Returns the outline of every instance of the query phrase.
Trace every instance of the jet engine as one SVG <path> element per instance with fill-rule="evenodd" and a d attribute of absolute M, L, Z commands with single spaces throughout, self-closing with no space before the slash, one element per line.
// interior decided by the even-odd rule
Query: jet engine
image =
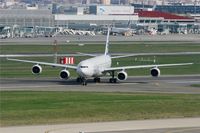
<path fill-rule="evenodd" d="M 70 76 L 70 72 L 67 70 L 65 69 L 61 71 L 60 74 L 60 78 L 63 79 L 68 79 Z"/>
<path fill-rule="evenodd" d="M 37 64 L 38 65 L 34 65 L 32 68 L 32 73 L 35 74 L 40 74 L 42 71 L 42 67 L 41 66 Z"/>
<path fill-rule="evenodd" d="M 121 71 L 117 73 L 117 76 L 118 80 L 126 80 L 128 76 L 128 75 L 125 71 Z"/>
<path fill-rule="evenodd" d="M 153 68 L 149 71 L 151 71 L 151 75 L 154 77 L 156 77 L 160 76 L 160 69 L 156 67 L 154 68 Z"/>

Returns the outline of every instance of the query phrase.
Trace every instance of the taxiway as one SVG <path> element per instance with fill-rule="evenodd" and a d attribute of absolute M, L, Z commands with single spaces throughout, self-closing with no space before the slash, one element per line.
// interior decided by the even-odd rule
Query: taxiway
<path fill-rule="evenodd" d="M 180 34 L 171 34 L 167 35 L 143 35 L 125 36 L 110 36 L 110 42 L 120 42 L 120 44 L 125 42 L 154 42 L 152 43 L 158 42 L 158 43 L 162 42 L 185 43 L 191 42 L 195 43 L 199 43 L 200 41 L 199 34 L 186 34 L 188 35 Z M 63 43 L 76 42 L 100 42 L 105 41 L 106 37 L 105 35 L 86 36 L 76 35 L 70 35 L 66 36 L 61 36 L 48 38 L 44 37 L 30 38 L 14 38 L 0 39 L 0 45 L 8 45 L 8 41 L 10 43 L 18 44 L 16 43 L 25 44 L 29 43 L 33 44 L 46 45 L 46 44 L 45 43 L 49 43 L 50 41 L 50 44 L 47 44 L 48 45 L 52 45 L 52 42 L 54 42 L 54 40 L 58 40 L 58 41 Z"/>
<path fill-rule="evenodd" d="M 1 90 L 11 91 L 15 90 L 21 90 L 42 91 L 84 91 L 105 92 L 135 92 L 156 93 L 174 93 L 195 94 L 200 94 L 200 88 L 198 87 L 193 87 L 192 85 L 196 84 L 200 84 L 200 75 L 184 75 L 182 76 L 163 76 L 156 78 L 155 78 L 148 76 L 134 77 L 130 77 L 125 81 L 119 82 L 115 84 L 112 84 L 108 82 L 109 78 L 103 78 L 101 79 L 101 83 L 94 83 L 93 80 L 88 80 L 88 85 L 83 87 L 80 83 L 77 83 L 75 79 L 63 80 L 56 78 L 47 78 L 49 79 L 39 77 L 31 78 L 1 78 L 0 85 Z"/>

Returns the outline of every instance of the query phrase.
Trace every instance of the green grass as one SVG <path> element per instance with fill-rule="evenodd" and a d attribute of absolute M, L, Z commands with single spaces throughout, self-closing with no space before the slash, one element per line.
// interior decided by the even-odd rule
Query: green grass
<path fill-rule="evenodd" d="M 190 86 L 195 87 L 200 87 L 200 84 L 193 84 Z"/>
<path fill-rule="evenodd" d="M 18 92 L 14 92 L 0 91 L 1 97 L 0 103 L 1 107 L 0 114 L 1 126 L 26 125 L 66 123 L 89 122 L 111 121 L 126 120 L 151 119 L 186 117 L 200 117 L 200 95 L 190 94 L 150 94 L 128 93 L 105 93 L 83 92 Z"/>
<path fill-rule="evenodd" d="M 114 52 L 133 52 L 137 53 L 144 52 L 182 52 L 186 51 L 195 52 L 199 52 L 200 50 L 200 44 L 194 44 L 190 43 L 186 44 L 169 44 L 165 43 L 159 44 L 144 44 L 142 43 L 138 44 L 134 44 L 130 42 L 130 43 L 121 44 L 111 43 L 110 45 L 110 49 L 111 53 Z M 18 44 L 14 44 L 16 45 L 1 45 L 1 54 L 14 54 L 19 53 L 17 54 L 34 53 L 53 53 L 53 46 L 51 45 L 34 45 L 28 44 L 24 45 Z M 87 44 L 87 43 L 83 46 L 79 46 L 76 44 L 60 44 L 58 45 L 58 49 L 59 53 L 71 53 L 82 52 L 93 53 L 100 52 L 100 53 L 104 52 L 105 43 L 99 44 Z"/>

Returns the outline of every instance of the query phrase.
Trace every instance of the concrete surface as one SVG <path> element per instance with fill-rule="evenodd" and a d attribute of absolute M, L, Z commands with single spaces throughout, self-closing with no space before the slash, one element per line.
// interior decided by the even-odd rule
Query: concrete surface
<path fill-rule="evenodd" d="M 193 87 L 190 85 L 195 84 L 200 84 L 200 75 L 183 75 L 181 76 L 163 76 L 156 78 L 154 78 L 150 76 L 128 77 L 127 81 L 122 81 L 115 84 L 109 83 L 109 78 L 103 78 L 101 79 L 101 83 L 94 83 L 92 79 L 88 80 L 88 84 L 87 86 L 83 86 L 79 83 L 76 82 L 76 78 L 67 80 L 62 80 L 57 77 L 55 78 L 44 78 L 40 77 L 30 78 L 1 78 L 0 81 L 0 90 L 12 91 L 15 90 L 24 90 L 45 91 L 84 91 L 105 92 L 135 92 L 156 93 L 175 93 L 196 94 L 200 94 L 200 88 L 198 87 Z"/>
<path fill-rule="evenodd" d="M 146 120 L 128 121 L 112 122 L 94 123 L 74 124 L 53 125 L 32 126 L 12 127 L 8 127 L 0 128 L 0 132 L 3 133 L 78 133 L 83 132 L 81 133 L 88 132 L 93 132 L 91 133 L 97 132 L 108 133 L 112 131 L 117 132 L 124 133 L 132 131 L 136 132 L 139 131 L 143 130 L 153 131 L 149 133 L 157 133 L 155 132 L 157 129 L 161 129 L 165 128 L 166 133 L 171 133 L 171 128 L 183 128 L 191 133 L 195 133 L 196 131 L 200 131 L 200 118 L 186 118 L 180 119 L 182 118 L 176 118 L 178 119 L 173 119 L 153 120 Z M 178 129 L 183 131 L 185 131 L 182 129 Z M 173 130 L 176 131 L 175 129 Z"/>

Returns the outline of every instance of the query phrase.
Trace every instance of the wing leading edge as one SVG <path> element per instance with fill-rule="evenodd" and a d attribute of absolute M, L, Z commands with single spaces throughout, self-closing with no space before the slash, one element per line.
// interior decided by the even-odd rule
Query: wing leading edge
<path fill-rule="evenodd" d="M 191 65 L 194 63 L 179 63 L 177 64 L 166 64 L 152 65 L 145 65 L 131 66 L 117 67 L 113 67 L 105 69 L 104 72 L 114 71 L 118 71 L 128 69 L 132 69 L 145 68 L 160 67 L 176 66 Z"/>
<path fill-rule="evenodd" d="M 53 63 L 43 62 L 33 61 L 27 60 L 23 60 L 15 59 L 7 58 L 7 60 L 21 62 L 31 63 L 35 64 L 46 65 L 50 66 L 61 67 L 73 69 L 77 69 L 77 66 L 68 65 L 62 64 Z"/>

